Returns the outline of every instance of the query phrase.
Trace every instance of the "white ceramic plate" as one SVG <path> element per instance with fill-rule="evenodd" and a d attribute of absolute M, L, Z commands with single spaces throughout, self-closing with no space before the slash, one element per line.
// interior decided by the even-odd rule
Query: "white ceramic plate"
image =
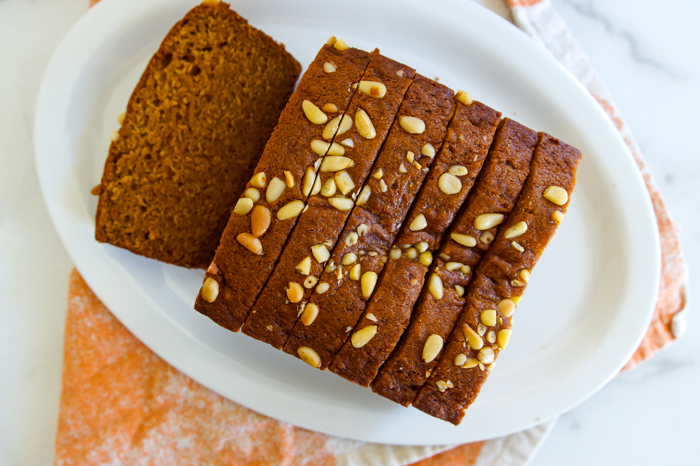
<path fill-rule="evenodd" d="M 570 212 L 537 269 L 517 315 L 514 336 L 482 392 L 459 427 L 432 418 L 412 408 L 408 410 L 327 372 L 322 372 L 250 338 L 224 330 L 191 309 L 204 273 L 166 265 L 93 240 L 95 198 L 88 192 L 100 179 L 112 131 L 144 67 L 168 30 L 197 0 L 103 0 L 79 21 L 59 46 L 46 72 L 38 100 L 35 131 L 37 166 L 46 203 L 60 236 L 83 277 L 112 312 L 144 343 L 175 367 L 224 396 L 261 413 L 312 430 L 365 441 L 398 444 L 441 444 L 481 440 L 518 431 L 555 417 L 589 397 L 617 373 L 639 343 L 651 317 L 659 281 L 659 246 L 655 219 L 641 177 L 616 130 L 591 97 L 545 51 L 516 28 L 480 6 L 464 0 L 443 1 L 440 5 L 424 0 L 385 2 L 358 0 L 351 3 L 306 0 L 234 2 L 234 8 L 256 26 L 284 43 L 301 64 L 308 64 L 331 33 L 366 51 L 380 46 L 382 52 L 455 89 L 466 89 L 476 98 L 535 129 L 548 132 L 581 149 L 584 155 Z"/>

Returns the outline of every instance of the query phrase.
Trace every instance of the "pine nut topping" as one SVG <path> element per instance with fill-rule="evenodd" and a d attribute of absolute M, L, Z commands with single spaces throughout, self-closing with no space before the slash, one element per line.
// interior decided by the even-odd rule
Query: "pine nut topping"
<path fill-rule="evenodd" d="M 438 391 L 443 392 L 447 389 L 449 388 L 453 388 L 453 385 L 451 381 L 447 380 L 447 381 L 440 380 L 436 382 L 436 386 L 438 387 Z"/>
<path fill-rule="evenodd" d="M 360 280 L 361 266 L 359 263 L 355 263 L 349 270 L 348 276 L 351 280 L 356 281 Z"/>
<path fill-rule="evenodd" d="M 436 334 L 431 334 L 427 339 L 424 346 L 422 354 L 422 358 L 425 363 L 429 363 L 433 361 L 437 357 L 439 353 L 442 349 L 444 344 L 442 337 Z"/>
<path fill-rule="evenodd" d="M 429 290 L 432 296 L 437 300 L 442 299 L 443 295 L 443 284 L 441 278 L 434 272 L 429 279 Z"/>
<path fill-rule="evenodd" d="M 250 183 L 253 187 L 258 188 L 265 188 L 266 184 L 266 176 L 265 172 L 260 172 L 256 174 L 251 178 Z"/>
<path fill-rule="evenodd" d="M 490 327 L 496 325 L 497 315 L 496 310 L 492 309 L 488 309 L 481 312 L 480 319 L 483 324 Z"/>
<path fill-rule="evenodd" d="M 291 188 L 295 186 L 294 178 L 291 172 L 289 171 L 284 171 L 286 187 Z"/>
<path fill-rule="evenodd" d="M 334 176 L 336 184 L 339 189 L 343 195 L 347 195 L 347 194 L 356 187 L 351 177 L 347 171 L 343 170 L 342 171 L 336 172 Z"/>
<path fill-rule="evenodd" d="M 462 366 L 461 364 L 461 367 L 467 369 L 475 367 L 479 365 L 479 361 L 475 358 L 468 358 Z"/>
<path fill-rule="evenodd" d="M 439 256 L 440 259 L 446 262 L 449 261 L 450 261 L 450 256 L 444 253 L 440 253 Z"/>
<path fill-rule="evenodd" d="M 300 200 L 295 200 L 290 202 L 278 210 L 277 215 L 278 220 L 284 220 L 296 217 L 301 213 L 305 206 L 304 202 Z"/>
<path fill-rule="evenodd" d="M 324 272 L 330 273 L 334 272 L 336 269 L 336 267 L 333 260 L 331 260 L 326 266 L 324 270 L 326 271 Z"/>
<path fill-rule="evenodd" d="M 411 164 L 413 163 L 415 159 L 415 155 L 412 151 L 408 151 L 406 157 L 409 163 Z"/>
<path fill-rule="evenodd" d="M 386 182 L 385 183 L 384 179 L 381 179 L 379 184 L 381 192 L 386 192 L 388 188 Z"/>
<path fill-rule="evenodd" d="M 562 206 L 568 202 L 568 192 L 564 189 L 560 187 L 556 186 L 548 186 L 543 193 L 543 197 L 548 200 L 557 205 Z"/>
<path fill-rule="evenodd" d="M 450 236 L 454 241 L 461 245 L 468 247 L 474 247 L 476 244 L 476 239 L 473 237 L 468 235 L 457 233 L 451 233 Z"/>
<path fill-rule="evenodd" d="M 210 277 L 207 277 L 204 282 L 200 292 L 202 297 L 206 302 L 211 303 L 215 301 L 218 296 L 219 292 L 219 283 L 214 279 Z"/>
<path fill-rule="evenodd" d="M 312 324 L 319 313 L 319 309 L 317 305 L 313 303 L 309 303 L 305 308 L 301 316 L 301 321 L 304 326 L 308 326 Z"/>
<path fill-rule="evenodd" d="M 420 263 L 426 267 L 430 266 L 431 265 L 433 260 L 433 256 L 431 252 L 430 251 L 426 251 L 422 253 L 421 253 L 419 257 L 419 259 Z"/>
<path fill-rule="evenodd" d="M 409 228 L 410 231 L 419 231 L 425 229 L 427 226 L 427 220 L 426 220 L 424 215 L 423 214 L 419 214 L 419 215 L 415 217 L 413 221 L 410 223 Z"/>
<path fill-rule="evenodd" d="M 358 132 L 363 138 L 368 139 L 372 139 L 376 137 L 376 130 L 368 114 L 362 109 L 358 109 L 355 114 L 355 124 Z"/>
<path fill-rule="evenodd" d="M 352 200 L 348 198 L 333 197 L 328 199 L 329 203 L 338 210 L 343 211 L 348 211 L 352 209 L 354 204 Z"/>
<path fill-rule="evenodd" d="M 113 129 L 110 133 L 110 139 L 113 143 L 114 142 L 118 140 L 120 136 L 118 131 L 114 130 Z"/>
<path fill-rule="evenodd" d="M 481 336 L 483 336 L 486 332 L 488 328 L 488 327 L 483 324 L 484 323 L 479 322 L 477 326 L 477 333 Z"/>
<path fill-rule="evenodd" d="M 322 137 L 327 140 L 331 139 L 336 135 L 341 135 L 348 131 L 352 126 L 352 118 L 347 115 L 338 116 L 329 121 L 324 128 L 322 133 Z"/>
<path fill-rule="evenodd" d="M 332 46 L 336 43 L 337 39 L 334 35 L 331 35 L 328 40 L 327 39 L 326 45 Z"/>
<path fill-rule="evenodd" d="M 438 181 L 438 186 L 441 191 L 446 194 L 450 195 L 455 194 L 460 192 L 462 187 L 461 182 L 455 175 L 448 173 L 443 173 L 440 177 Z"/>
<path fill-rule="evenodd" d="M 392 248 L 389 253 L 389 258 L 394 261 L 399 259 L 401 256 L 401 250 L 397 248 Z"/>
<path fill-rule="evenodd" d="M 483 346 L 483 340 L 481 336 L 473 330 L 470 326 L 465 323 L 462 328 L 463 334 L 470 348 L 474 350 L 480 350 Z"/>
<path fill-rule="evenodd" d="M 463 265 L 462 263 L 456 262 L 447 262 L 445 265 L 445 269 L 448 271 L 454 271 L 460 269 Z"/>
<path fill-rule="evenodd" d="M 462 297 L 463 296 L 465 291 L 464 287 L 459 285 L 455 285 L 455 292 L 456 292 L 458 296 Z"/>
<path fill-rule="evenodd" d="M 511 244 L 511 246 L 520 252 L 524 252 L 525 250 L 518 242 L 514 241 L 512 241 Z"/>
<path fill-rule="evenodd" d="M 527 223 L 525 221 L 521 221 L 506 230 L 505 234 L 505 238 L 509 239 L 517 237 L 523 234 L 527 231 L 528 227 Z"/>
<path fill-rule="evenodd" d="M 481 349 L 477 355 L 477 359 L 484 364 L 489 364 L 493 363 L 495 359 L 495 355 L 494 350 L 490 347 L 485 347 Z"/>
<path fill-rule="evenodd" d="M 244 197 L 245 198 L 239 198 L 234 209 L 234 213 L 240 216 L 246 215 L 252 210 L 254 203 L 252 199 Z"/>
<path fill-rule="evenodd" d="M 327 115 L 320 109 L 314 104 L 308 100 L 304 100 L 302 103 L 302 108 L 306 117 L 314 124 L 319 125 L 325 123 L 328 119 Z"/>
<path fill-rule="evenodd" d="M 303 284 L 305 288 L 310 289 L 311 289 L 316 285 L 318 281 L 317 277 L 310 275 L 305 279 Z"/>
<path fill-rule="evenodd" d="M 312 367 L 319 368 L 321 364 L 321 359 L 317 352 L 310 347 L 302 346 L 297 349 L 297 353 L 301 359 L 303 361 Z"/>
<path fill-rule="evenodd" d="M 270 225 L 271 221 L 271 214 L 270 210 L 266 207 L 261 205 L 257 205 L 253 210 L 251 217 L 251 229 L 253 236 L 257 238 L 262 236 L 266 232 Z"/>
<path fill-rule="evenodd" d="M 339 143 L 342 145 L 350 148 L 354 148 L 354 143 L 352 139 L 350 138 L 346 138 Z"/>
<path fill-rule="evenodd" d="M 480 236 L 480 241 L 484 243 L 485 244 L 489 244 L 494 240 L 494 236 L 491 232 L 487 231 Z"/>
<path fill-rule="evenodd" d="M 460 269 L 463 274 L 467 275 L 471 273 L 471 267 L 467 265 L 465 265 L 460 268 Z"/>
<path fill-rule="evenodd" d="M 508 343 L 512 333 L 512 329 L 503 329 L 498 332 L 498 345 L 503 349 L 505 349 Z"/>
<path fill-rule="evenodd" d="M 336 184 L 334 179 L 329 177 L 323 185 L 321 190 L 321 194 L 326 197 L 330 197 L 335 195 L 336 193 Z"/>
<path fill-rule="evenodd" d="M 338 109 L 336 105 L 331 103 L 326 103 L 322 108 L 323 111 L 326 112 L 330 113 L 334 113 L 338 111 Z"/>
<path fill-rule="evenodd" d="M 312 245 L 311 250 L 314 257 L 319 264 L 326 262 L 330 257 L 330 252 L 325 244 L 317 244 L 313 246 Z"/>
<path fill-rule="evenodd" d="M 368 200 L 371 194 L 371 189 L 369 185 L 365 185 L 360 192 L 356 202 L 357 205 L 361 205 L 365 204 Z"/>
<path fill-rule="evenodd" d="M 296 265 L 295 269 L 304 275 L 309 275 L 311 270 L 311 257 L 307 256 L 300 262 Z"/>
<path fill-rule="evenodd" d="M 365 298 L 368 299 L 370 298 L 374 289 L 376 285 L 377 279 L 378 278 L 377 273 L 372 271 L 368 271 L 363 274 L 361 278 L 361 283 L 362 293 Z"/>
<path fill-rule="evenodd" d="M 354 333 L 351 337 L 351 341 L 352 345 L 356 348 L 360 348 L 367 344 L 376 334 L 377 330 L 377 325 L 370 325 Z"/>
<path fill-rule="evenodd" d="M 449 172 L 451 175 L 458 176 L 464 176 L 468 174 L 468 169 L 465 167 L 461 165 L 455 165 L 450 167 Z"/>
<path fill-rule="evenodd" d="M 406 256 L 408 259 L 413 260 L 418 256 L 417 250 L 414 248 L 408 248 L 410 249 L 406 250 Z"/>
<path fill-rule="evenodd" d="M 259 190 L 255 188 L 249 188 L 244 192 L 244 196 L 249 199 L 250 199 L 254 202 L 255 202 L 259 201 L 261 196 Z"/>
<path fill-rule="evenodd" d="M 358 87 L 360 91 L 372 97 L 381 98 L 385 96 L 387 91 L 386 87 L 383 83 L 371 81 L 360 81 Z"/>
<path fill-rule="evenodd" d="M 486 338 L 487 342 L 491 343 L 491 344 L 495 343 L 496 339 L 496 336 L 495 331 L 492 330 L 487 333 Z"/>
<path fill-rule="evenodd" d="M 401 173 L 407 173 L 407 170 L 403 162 L 400 164 L 399 171 Z"/>
<path fill-rule="evenodd" d="M 521 299 L 521 296 L 515 296 L 510 298 L 516 305 L 518 305 Z"/>
<path fill-rule="evenodd" d="M 502 223 L 505 217 L 504 214 L 498 213 L 485 213 L 487 214 L 482 214 L 476 217 L 473 224 L 476 229 L 481 231 L 490 229 Z"/>
<path fill-rule="evenodd" d="M 262 255 L 262 245 L 259 239 L 254 237 L 251 233 L 242 233 L 237 236 L 237 241 L 243 246 L 251 252 L 257 255 Z"/>
<path fill-rule="evenodd" d="M 324 72 L 328 73 L 332 73 L 336 71 L 337 71 L 337 67 L 333 64 L 329 62 L 325 62 L 323 66 L 323 68 Z"/>
<path fill-rule="evenodd" d="M 467 106 L 471 105 L 473 103 L 473 99 L 470 94 L 465 91 L 461 90 L 459 90 L 456 95 L 457 100 L 461 103 Z"/>
<path fill-rule="evenodd" d="M 334 43 L 333 47 L 340 51 L 344 51 L 348 49 L 349 48 L 347 44 L 341 39 L 339 39 Z"/>
<path fill-rule="evenodd" d="M 302 286 L 298 283 L 294 282 L 289 282 L 289 284 L 286 292 L 288 300 L 292 303 L 298 303 L 303 299 L 304 293 Z"/>
<path fill-rule="evenodd" d="M 513 314 L 516 308 L 516 303 L 511 299 L 504 299 L 499 302 L 498 306 L 498 310 L 501 314 L 507 318 L 510 318 Z"/>
<path fill-rule="evenodd" d="M 317 294 L 322 294 L 328 291 L 329 288 L 329 284 L 325 282 L 320 282 L 317 286 L 315 290 Z"/>
<path fill-rule="evenodd" d="M 361 237 L 368 233 L 369 231 L 369 226 L 363 223 L 364 224 L 360 224 L 357 228 L 357 232 L 360 237 Z"/>
<path fill-rule="evenodd" d="M 520 278 L 526 283 L 528 283 L 530 278 L 530 274 L 529 270 L 525 269 L 523 269 L 519 274 Z"/>
<path fill-rule="evenodd" d="M 312 167 L 308 167 L 306 171 L 303 179 L 302 190 L 302 194 L 307 197 L 310 195 L 316 178 L 316 171 Z"/>
<path fill-rule="evenodd" d="M 124 111 L 123 113 L 119 114 L 117 118 L 119 124 L 122 125 L 123 125 L 125 118 L 126 114 Z"/>
<path fill-rule="evenodd" d="M 276 201 L 282 194 L 286 188 L 286 183 L 279 178 L 275 176 L 270 182 L 267 189 L 266 194 L 266 199 L 268 203 L 272 203 Z"/>
<path fill-rule="evenodd" d="M 344 241 L 347 246 L 351 246 L 355 245 L 358 241 L 359 237 L 358 233 L 354 232 L 350 232 L 345 236 Z"/>
<path fill-rule="evenodd" d="M 460 353 L 455 358 L 454 365 L 457 366 L 461 366 L 466 363 L 467 359 L 467 358 L 466 354 Z"/>
<path fill-rule="evenodd" d="M 380 179 L 383 177 L 383 170 L 384 169 L 380 168 L 376 170 L 372 175 L 374 178 L 379 180 Z"/>
<path fill-rule="evenodd" d="M 341 263 L 346 266 L 350 265 L 356 262 L 357 260 L 357 256 L 354 252 L 349 252 L 343 255 Z"/>
<path fill-rule="evenodd" d="M 421 154 L 428 157 L 432 158 L 436 155 L 436 151 L 433 145 L 429 143 L 426 143 L 421 149 Z"/>
<path fill-rule="evenodd" d="M 368 313 L 366 316 L 367 319 L 374 322 L 378 322 L 378 320 L 374 314 L 372 313 Z"/>
<path fill-rule="evenodd" d="M 310 146 L 313 152 L 322 157 L 323 157 L 329 148 L 330 147 L 330 143 L 320 140 L 316 139 L 311 141 Z"/>
<path fill-rule="evenodd" d="M 552 212 L 551 216 L 552 220 L 556 222 L 558 224 L 560 224 L 564 217 L 564 215 L 561 211 L 557 210 L 556 210 Z"/>
<path fill-rule="evenodd" d="M 414 245 L 414 246 L 419 253 L 422 253 L 427 251 L 428 247 L 428 243 L 424 241 L 423 241 Z"/>
<path fill-rule="evenodd" d="M 324 156 L 320 169 L 321 172 L 336 172 L 354 166 L 354 161 L 348 157 L 340 156 L 335 156 L 329 155 L 325 157 Z"/>
<path fill-rule="evenodd" d="M 511 286 L 516 287 L 522 287 L 526 285 L 526 283 L 516 279 L 512 280 L 511 281 Z"/>
<path fill-rule="evenodd" d="M 422 134 L 425 130 L 425 123 L 418 118 L 409 116 L 403 116 L 399 118 L 399 123 L 402 128 L 406 131 L 411 134 Z"/>

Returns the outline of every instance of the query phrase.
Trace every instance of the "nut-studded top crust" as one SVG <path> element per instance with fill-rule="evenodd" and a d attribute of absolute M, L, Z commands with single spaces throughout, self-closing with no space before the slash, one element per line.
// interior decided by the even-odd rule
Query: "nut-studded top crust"
<path fill-rule="evenodd" d="M 544 198 L 544 191 L 551 186 L 563 188 L 570 197 L 575 185 L 575 174 L 581 155 L 579 151 L 546 134 L 541 133 L 529 176 L 515 208 L 499 230 L 498 234 L 476 271 L 476 278 L 467 290 L 467 303 L 449 340 L 436 368 L 413 402 L 415 407 L 429 414 L 457 425 L 461 422 L 467 407 L 473 402 L 489 373 L 489 366 L 507 342 L 510 335 L 510 313 L 501 311 L 500 305 L 504 299 L 520 298 L 524 290 L 531 271 L 554 234 L 558 224 L 556 210 L 564 214 L 569 201 L 560 206 Z M 517 237 L 517 242 L 524 248 L 522 252 L 511 245 L 514 239 L 508 237 L 508 230 L 523 221 L 528 226 L 526 231 Z M 482 339 L 483 347 L 478 351 L 469 345 L 464 333 L 479 332 L 480 323 L 484 332 Z M 489 322 L 483 311 L 492 316 L 495 322 Z M 454 364 L 463 360 L 465 354 L 467 362 L 461 366 Z"/>
<path fill-rule="evenodd" d="M 329 199 L 323 191 L 309 198 L 308 209 L 303 212 L 291 236 L 271 277 L 251 311 L 242 329 L 243 333 L 270 344 L 278 349 L 282 348 L 298 317 L 305 307 L 325 264 L 318 261 L 311 249 L 316 245 L 323 245 L 331 252 L 350 214 L 350 210 L 339 210 L 329 204 Z M 345 169 L 345 173 L 355 186 L 343 195 L 344 200 L 356 198 L 358 192 L 368 176 L 382 144 L 388 134 L 405 93 L 412 81 L 415 71 L 375 52 L 362 80 L 382 83 L 386 89 L 386 94 L 380 98 L 356 91 L 348 108 L 347 115 L 354 119 L 360 109 L 371 119 L 376 135 L 370 140 L 360 135 L 355 124 L 347 131 L 334 137 L 336 142 L 343 141 L 344 155 L 352 160 L 354 165 Z M 336 191 L 335 197 L 341 195 L 341 187 L 335 184 L 339 171 L 320 171 L 318 185 L 323 186 L 330 182 Z M 293 303 L 286 294 L 291 282 L 303 285 L 304 297 Z M 307 257 L 311 257 L 311 268 L 307 276 L 296 266 Z"/>
<path fill-rule="evenodd" d="M 241 234 L 251 232 L 251 216 L 232 213 L 207 276 L 216 279 L 221 289 L 217 299 L 209 304 L 199 294 L 195 304 L 195 309 L 229 330 L 238 331 L 276 264 L 286 240 L 297 222 L 297 216 L 279 221 L 275 213 L 291 201 L 305 199 L 302 189 L 302 179 L 307 168 L 317 160 L 318 156 L 310 147 L 311 140 L 320 139 L 324 126 L 312 123 L 306 116 L 302 108 L 302 103 L 307 100 L 320 108 L 332 101 L 341 112 L 345 111 L 353 94 L 351 85 L 359 80 L 370 62 L 370 54 L 360 50 L 351 48 L 341 51 L 329 45 L 324 45 L 301 79 L 295 92 L 286 106 L 255 170 L 255 174 L 264 173 L 268 183 L 275 177 L 285 181 L 285 171 L 289 171 L 294 181 L 294 186 L 284 190 L 276 201 L 267 203 L 264 189 L 260 189 L 261 199 L 255 204 L 267 207 L 272 213 L 270 226 L 260 240 L 262 248 L 262 255 L 255 254 L 238 242 L 237 237 Z M 333 73 L 324 72 L 324 63 L 333 63 L 337 68 Z M 254 187 L 249 181 L 247 188 Z"/>
<path fill-rule="evenodd" d="M 473 226 L 474 219 L 480 214 L 497 212 L 507 214 L 512 210 L 530 170 L 530 166 L 538 134 L 511 120 L 505 119 L 497 131 L 491 150 L 472 191 L 449 231 L 466 232 L 475 235 L 475 247 L 464 246 L 445 236 L 431 272 L 438 275 L 443 285 L 443 297 L 438 300 L 427 289 L 423 290 L 418 304 L 414 309 L 411 322 L 398 345 L 372 384 L 373 391 L 405 406 L 411 403 L 437 363 L 437 359 L 427 362 L 422 359 L 423 348 L 429 335 L 439 335 L 443 340 L 447 339 L 465 303 L 466 296 L 460 296 L 458 289 L 464 290 L 472 278 L 472 268 L 476 266 L 489 245 L 481 241 Z M 439 257 L 447 251 L 451 252 L 449 262 Z M 494 232 L 502 227 L 498 226 L 490 230 Z"/>
<path fill-rule="evenodd" d="M 382 261 L 394 239 L 425 177 L 433 158 L 421 155 L 421 147 L 429 143 L 439 150 L 454 110 L 451 90 L 418 74 L 409 88 L 388 137 L 364 187 L 372 191 L 368 199 L 362 200 L 362 190 L 358 197 L 358 205 L 354 209 L 340 238 L 354 232 L 365 231 L 355 244 L 349 245 L 340 240 L 333 251 L 331 258 L 333 265 L 327 268 L 319 281 L 329 283 L 330 289 L 322 294 L 315 293 L 309 301 L 319 307 L 319 313 L 312 325 L 306 326 L 298 320 L 284 348 L 286 352 L 298 356 L 297 352 L 300 347 L 308 346 L 319 354 L 321 361 L 320 368 L 325 369 L 344 342 L 360 316 L 376 284 L 376 277 L 384 265 Z M 402 125 L 402 117 L 419 118 L 425 125 L 425 129 L 421 134 L 409 133 Z M 357 255 L 356 263 L 342 266 L 343 258 L 348 252 Z M 407 170 L 403 172 L 399 170 L 402 163 Z M 355 271 L 359 279 L 353 279 Z"/>
<path fill-rule="evenodd" d="M 469 193 L 489 151 L 501 114 L 477 101 L 468 106 L 457 103 L 454 116 L 450 122 L 445 140 L 415 201 L 394 243 L 394 254 L 389 254 L 389 263 L 384 269 L 377 289 L 356 327 L 360 329 L 369 325 L 377 325 L 377 334 L 365 345 L 357 349 L 347 340 L 333 360 L 330 370 L 359 385 L 368 386 L 393 349 L 410 320 L 412 310 L 420 294 L 425 275 L 432 260 L 432 251 L 438 246 L 443 235 Z M 460 192 L 448 194 L 439 188 L 439 178 L 451 170 L 459 174 Z M 421 230 L 413 231 L 408 227 L 418 215 L 423 215 L 428 225 Z M 399 248 L 402 244 L 414 246 L 414 250 Z M 459 167 L 459 173 L 452 167 Z M 400 258 L 391 257 L 400 254 Z"/>

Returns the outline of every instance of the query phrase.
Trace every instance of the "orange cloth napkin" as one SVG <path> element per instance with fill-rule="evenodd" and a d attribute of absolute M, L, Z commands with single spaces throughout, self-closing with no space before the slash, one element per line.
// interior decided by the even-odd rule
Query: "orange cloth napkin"
<path fill-rule="evenodd" d="M 60 465 L 144 464 L 153 465 L 184 465 L 217 464 L 255 465 L 418 464 L 422 466 L 526 464 L 545 438 L 552 423 L 499 439 L 457 446 L 407 447 L 355 442 L 308 431 L 255 413 L 207 389 L 170 366 L 148 349 L 113 317 L 74 269 L 71 275 L 64 352 L 63 384 L 56 444 L 56 463 Z M 661 238 L 662 278 L 655 314 L 644 341 L 625 368 L 633 367 L 671 342 L 682 332 L 686 274 L 675 225 L 669 217 L 631 134 L 609 94 L 548 0 L 507 0 L 514 22 L 532 37 L 544 45 L 596 98 L 614 122 L 632 151 L 647 184 L 656 214 Z"/>

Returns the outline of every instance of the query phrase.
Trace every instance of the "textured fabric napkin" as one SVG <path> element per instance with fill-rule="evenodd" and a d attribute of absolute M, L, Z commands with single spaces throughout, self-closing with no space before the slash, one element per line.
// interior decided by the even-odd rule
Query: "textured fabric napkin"
<path fill-rule="evenodd" d="M 356 465 L 373 464 L 396 465 L 526 465 L 544 440 L 554 421 L 502 438 L 458 446 L 407 447 L 357 442 L 312 432 L 260 415 L 216 394 L 171 367 L 142 344 L 102 305 L 77 272 L 71 274 L 64 352 L 63 384 L 56 444 L 56 463 L 62 465 L 191 465 L 195 464 L 318 465 Z M 582 51 L 548 0 L 480 0 L 483 4 L 509 17 L 514 23 L 546 48 L 590 91 L 613 121 L 631 150 L 645 179 L 655 209 L 661 238 L 662 278 L 655 314 L 644 341 L 625 368 L 633 367 L 679 337 L 684 328 L 686 267 L 680 251 L 676 226 L 671 220 L 631 134 L 609 94 Z"/>

